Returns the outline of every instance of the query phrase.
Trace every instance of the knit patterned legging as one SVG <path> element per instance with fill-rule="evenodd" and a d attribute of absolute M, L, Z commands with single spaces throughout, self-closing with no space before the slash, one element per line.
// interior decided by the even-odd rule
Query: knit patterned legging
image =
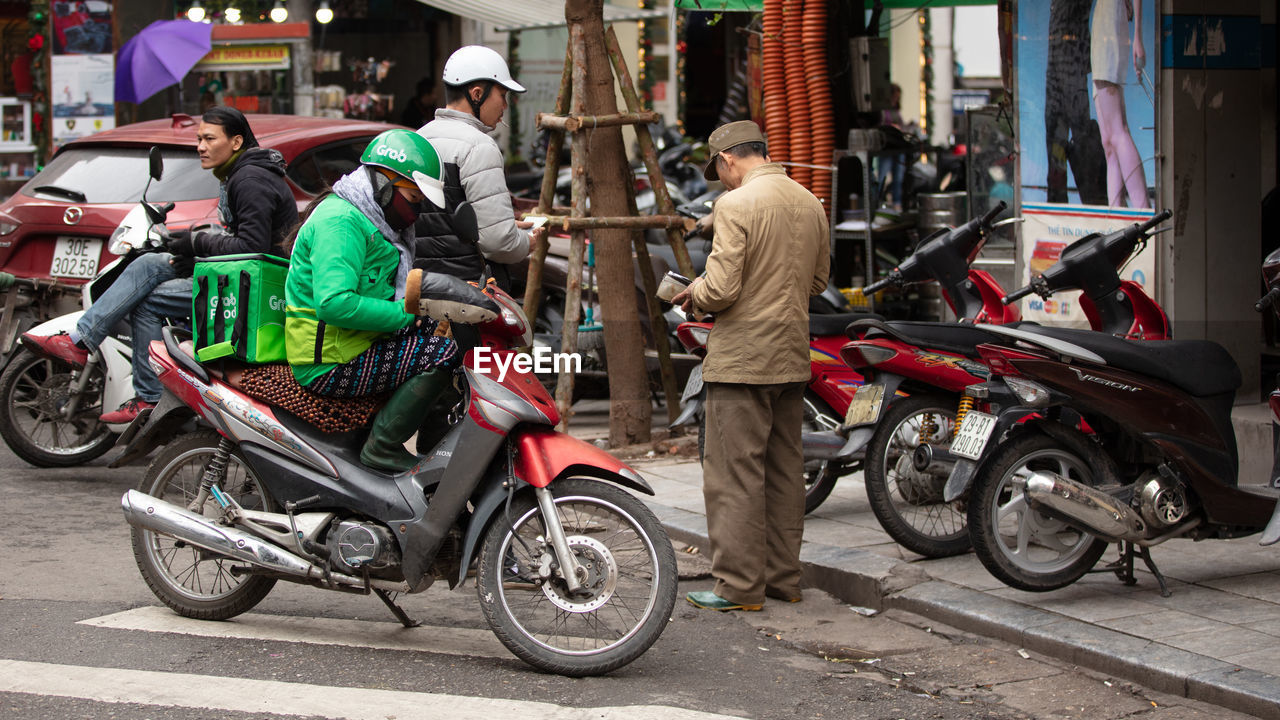
<path fill-rule="evenodd" d="M 446 337 L 433 335 L 438 323 L 424 319 L 421 325 L 411 325 L 376 342 L 352 361 L 338 366 L 309 383 L 306 389 L 319 395 L 340 398 L 351 398 L 387 393 L 396 388 L 410 377 L 439 368 L 451 371 L 458 367 L 463 358 L 454 341 Z"/>

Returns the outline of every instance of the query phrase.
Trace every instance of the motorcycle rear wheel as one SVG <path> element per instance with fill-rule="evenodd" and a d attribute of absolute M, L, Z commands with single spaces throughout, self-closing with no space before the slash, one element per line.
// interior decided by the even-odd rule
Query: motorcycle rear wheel
<path fill-rule="evenodd" d="M 1068 586 L 1091 570 L 1106 550 L 1107 542 L 1033 509 L 1013 480 L 1028 477 L 1033 471 L 1046 470 L 1087 485 L 1098 485 L 1097 473 L 1081 455 L 1058 440 L 1036 432 L 1022 433 L 1001 444 L 974 481 L 968 511 L 968 521 L 975 554 L 992 575 L 1010 587 L 1031 592 L 1046 592 Z"/>
<path fill-rule="evenodd" d="M 38 355 L 25 348 L 18 348 L 0 377 L 0 435 L 16 456 L 37 467 L 69 467 L 84 464 L 106 453 L 114 445 L 114 436 L 107 426 L 98 420 L 103 411 L 102 402 L 105 379 L 101 366 L 96 366 L 74 418 L 60 418 L 57 411 L 70 399 L 71 367 Z"/>
<path fill-rule="evenodd" d="M 509 515 L 501 512 L 485 532 L 478 569 L 477 590 L 485 618 L 500 641 L 519 658 L 541 670 L 574 677 L 604 674 L 633 661 L 652 645 L 666 627 L 676 599 L 677 577 L 675 554 L 667 535 L 651 511 L 630 493 L 595 480 L 566 479 L 551 485 L 555 504 L 570 547 L 587 574 L 582 594 L 571 596 L 564 587 L 536 500 L 529 492 L 512 502 Z M 541 568 L 549 568 L 549 578 L 539 574 Z"/>
<path fill-rule="evenodd" d="M 948 477 L 916 471 L 912 465 L 912 453 L 924 441 L 938 448 L 950 448 L 957 401 L 952 397 L 915 395 L 896 400 L 881 419 L 868 446 L 864 478 L 869 505 L 882 527 L 895 541 L 912 552 L 931 558 L 954 556 L 968 551 L 971 546 L 964 510 L 955 502 L 945 503 L 941 493 Z"/>
<path fill-rule="evenodd" d="M 224 620 L 248 611 L 259 603 L 273 588 L 276 580 L 262 576 L 233 572 L 233 567 L 247 569 L 244 564 L 134 525 L 131 529 L 133 551 L 141 574 L 154 594 L 166 605 L 183 617 L 207 620 Z M 181 437 L 166 446 L 149 467 L 139 487 L 140 491 L 179 506 L 188 507 L 196 497 L 204 470 L 219 444 L 219 435 L 213 431 L 203 431 Z M 247 510 L 277 511 L 275 504 L 237 451 L 232 451 L 221 489 Z M 205 516 L 221 515 L 221 510 L 211 496 L 205 503 Z"/>

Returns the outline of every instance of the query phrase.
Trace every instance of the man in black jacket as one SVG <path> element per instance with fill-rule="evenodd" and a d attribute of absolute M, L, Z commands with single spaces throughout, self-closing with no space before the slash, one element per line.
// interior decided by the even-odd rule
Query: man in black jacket
<path fill-rule="evenodd" d="M 149 362 L 149 342 L 160 339 L 165 320 L 189 318 L 192 305 L 192 273 L 194 258 L 243 253 L 267 253 L 286 256 L 282 243 L 298 220 L 296 201 L 284 180 L 285 164 L 280 152 L 259 147 L 245 116 L 233 108 L 218 106 L 204 113 L 197 132 L 197 147 L 202 167 L 212 171 L 220 181 L 219 215 L 224 229 L 175 234 L 167 253 L 148 253 L 132 262 L 83 316 L 72 333 L 49 336 L 23 335 L 23 344 L 35 351 L 81 368 L 109 332 L 126 317 L 131 318 L 133 350 L 132 361 L 135 398 L 100 418 L 104 423 L 130 423 L 140 412 L 155 406 L 163 389 Z"/>

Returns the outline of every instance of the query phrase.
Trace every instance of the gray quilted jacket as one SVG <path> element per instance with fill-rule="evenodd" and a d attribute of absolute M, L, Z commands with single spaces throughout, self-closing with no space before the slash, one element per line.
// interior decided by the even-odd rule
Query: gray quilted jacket
<path fill-rule="evenodd" d="M 528 257 L 529 235 L 517 227 L 505 178 L 503 157 L 496 141 L 486 133 L 493 130 L 469 114 L 446 108 L 436 110 L 435 118 L 417 131 L 429 140 L 440 156 L 442 163 L 455 163 L 467 199 L 476 213 L 479 229 L 479 247 L 486 260 L 502 263 L 516 263 Z"/>

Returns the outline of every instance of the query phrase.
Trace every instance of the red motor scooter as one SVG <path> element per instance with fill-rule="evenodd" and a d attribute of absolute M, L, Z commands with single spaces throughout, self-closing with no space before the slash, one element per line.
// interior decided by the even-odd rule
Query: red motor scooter
<path fill-rule="evenodd" d="M 151 345 L 151 359 L 166 390 L 135 446 L 171 440 L 149 468 L 138 490 L 128 491 L 122 501 L 140 571 L 157 597 L 180 615 L 203 619 L 227 619 L 253 608 L 280 579 L 330 590 L 376 594 L 407 627 L 415 626 L 389 593 L 417 593 L 442 578 L 455 588 L 475 561 L 479 605 L 498 638 L 518 657 L 543 670 L 571 676 L 603 674 L 632 661 L 654 643 L 667 624 L 676 597 L 675 552 L 653 512 L 623 488 L 653 494 L 641 475 L 602 450 L 552 429 L 559 418 L 553 401 L 534 377 L 512 366 L 500 380 L 498 374 L 466 369 L 464 399 L 455 424 L 417 466 L 400 475 L 368 468 L 358 460 L 366 432 L 324 433 L 301 418 L 245 394 L 226 377 L 195 361 L 191 344 L 166 327 L 163 341 Z M 213 429 L 183 434 L 179 431 L 194 414 Z M 491 322 L 505 324 L 498 307 Z"/>
<path fill-rule="evenodd" d="M 844 429 L 852 435 L 869 435 L 864 476 L 871 508 L 890 536 L 910 551 L 929 557 L 943 557 L 967 551 L 970 545 L 962 493 L 951 493 L 946 484 L 956 460 L 949 450 L 957 421 L 970 407 L 960 402 L 964 388 L 991 375 L 976 347 L 993 339 L 990 324 L 887 322 L 865 321 L 849 331 L 862 335 L 840 350 L 843 360 L 869 378 L 849 407 Z M 1117 268 L 1145 244 L 1150 228 L 1169 217 L 1167 210 L 1145 225 L 1135 225 L 1112 233 L 1088 235 L 1065 249 L 1056 264 L 1001 301 L 1007 304 L 1034 291 L 1046 298 L 1058 292 L 1082 288 L 1081 307 L 1096 329 L 1115 336 L 1166 339 L 1170 326 L 1164 311 L 1135 283 L 1120 280 Z M 894 274 L 869 289 L 899 281 Z"/>

